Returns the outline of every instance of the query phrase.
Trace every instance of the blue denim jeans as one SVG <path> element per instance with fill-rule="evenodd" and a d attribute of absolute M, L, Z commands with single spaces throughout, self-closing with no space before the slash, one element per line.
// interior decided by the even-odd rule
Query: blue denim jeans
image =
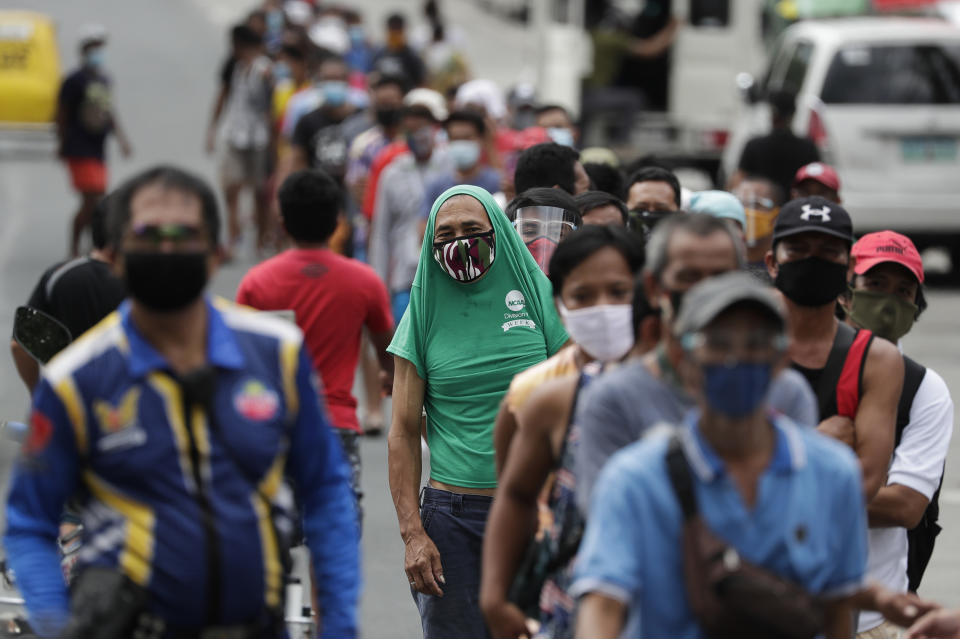
<path fill-rule="evenodd" d="M 492 497 L 458 494 L 426 487 L 422 492 L 421 517 L 425 530 L 437 547 L 440 554 L 445 584 L 441 586 L 444 593 L 442 598 L 413 591 L 413 595 L 421 617 L 424 639 L 490 639 L 479 606 L 479 593 L 482 541 L 487 518 L 492 501 Z"/>

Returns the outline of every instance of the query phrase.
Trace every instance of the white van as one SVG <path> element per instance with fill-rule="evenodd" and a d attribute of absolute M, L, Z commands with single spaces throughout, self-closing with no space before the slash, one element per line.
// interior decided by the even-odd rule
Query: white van
<path fill-rule="evenodd" d="M 794 132 L 811 137 L 820 148 L 824 160 L 836 168 L 841 180 L 841 197 L 852 216 L 857 234 L 888 228 L 910 235 L 921 249 L 931 246 L 949 247 L 955 266 L 960 263 L 960 28 L 943 20 L 917 18 L 865 17 L 802 22 L 790 27 L 783 34 L 758 85 L 750 93 L 757 96 L 785 89 L 798 95 Z M 728 177 L 736 168 L 742 148 L 749 138 L 769 131 L 769 106 L 757 101 L 744 108 L 724 155 L 723 168 Z"/>

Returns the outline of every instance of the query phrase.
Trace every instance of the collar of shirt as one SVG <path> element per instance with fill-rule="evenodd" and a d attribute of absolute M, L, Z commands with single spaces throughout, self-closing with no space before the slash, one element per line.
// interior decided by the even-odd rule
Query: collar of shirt
<path fill-rule="evenodd" d="M 682 440 L 686 456 L 692 469 L 703 483 L 711 482 L 724 474 L 724 464 L 720 457 L 704 437 L 699 428 L 699 411 L 692 411 L 687 418 L 687 426 L 682 432 Z M 806 453 L 804 443 L 796 430 L 797 426 L 784 417 L 771 414 L 769 418 L 774 427 L 775 439 L 774 452 L 767 470 L 782 473 L 791 473 L 803 468 L 806 463 Z"/>
<path fill-rule="evenodd" d="M 244 365 L 244 358 L 234 335 L 208 297 L 206 301 L 207 309 L 207 360 L 211 365 L 228 369 L 241 369 Z M 130 374 L 135 378 L 142 378 L 152 371 L 159 370 L 170 370 L 170 366 L 161 354 L 143 338 L 135 326 L 131 317 L 131 303 L 128 299 L 118 309 L 129 347 L 127 361 Z"/>

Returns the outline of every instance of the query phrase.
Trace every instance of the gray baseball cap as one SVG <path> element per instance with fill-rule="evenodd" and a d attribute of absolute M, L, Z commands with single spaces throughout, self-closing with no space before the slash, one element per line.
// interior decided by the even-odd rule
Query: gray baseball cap
<path fill-rule="evenodd" d="M 675 335 L 679 336 L 702 330 L 724 311 L 734 305 L 743 302 L 751 302 L 768 311 L 778 322 L 781 328 L 785 327 L 785 316 L 782 304 L 771 287 L 762 283 L 753 276 L 743 271 L 733 271 L 705 279 L 694 286 L 684 295 L 679 314 L 673 328 Z"/>

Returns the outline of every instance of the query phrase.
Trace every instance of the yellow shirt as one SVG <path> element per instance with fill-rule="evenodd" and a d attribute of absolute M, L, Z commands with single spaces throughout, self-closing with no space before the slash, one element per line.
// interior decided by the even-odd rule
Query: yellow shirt
<path fill-rule="evenodd" d="M 535 390 L 544 383 L 550 380 L 567 376 L 578 372 L 576 360 L 576 346 L 571 344 L 565 347 L 548 359 L 514 376 L 505 398 L 509 410 L 516 415 Z"/>

